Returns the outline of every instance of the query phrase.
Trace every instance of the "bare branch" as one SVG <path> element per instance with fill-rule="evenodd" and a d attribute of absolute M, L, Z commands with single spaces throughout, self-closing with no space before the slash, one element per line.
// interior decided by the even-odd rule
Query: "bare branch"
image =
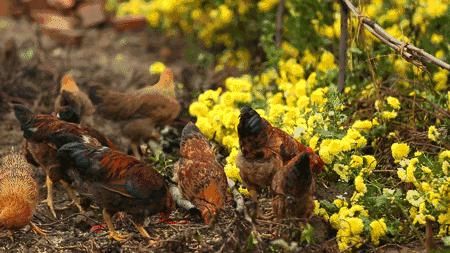
<path fill-rule="evenodd" d="M 348 9 L 346 5 L 341 1 L 340 0 L 341 14 L 341 30 L 339 46 L 339 68 L 338 89 L 340 93 L 344 90 L 345 82 L 345 76 L 347 61 L 347 50 L 348 46 L 347 42 L 348 38 Z"/>
<path fill-rule="evenodd" d="M 341 0 L 352 12 L 356 16 L 358 17 L 359 21 L 363 24 L 365 28 L 384 43 L 400 54 L 405 59 L 410 62 L 419 67 L 425 67 L 424 63 L 430 63 L 439 66 L 439 67 L 450 71 L 450 65 L 419 48 L 413 45 L 400 41 L 389 34 L 379 25 L 374 21 L 365 16 L 363 16 L 357 8 L 348 0 Z"/>
<path fill-rule="evenodd" d="M 285 0 L 280 0 L 278 6 L 276 16 L 275 38 L 276 46 L 279 47 L 281 46 L 282 37 L 283 19 L 284 8 L 285 4 Z"/>

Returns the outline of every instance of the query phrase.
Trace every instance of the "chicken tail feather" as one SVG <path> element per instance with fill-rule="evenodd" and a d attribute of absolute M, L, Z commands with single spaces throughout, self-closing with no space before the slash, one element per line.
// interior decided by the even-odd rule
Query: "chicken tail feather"
<path fill-rule="evenodd" d="M 299 180 L 300 185 L 307 186 L 309 186 L 312 182 L 312 173 L 310 167 L 310 159 L 309 154 L 305 152 L 301 155 L 299 159 L 296 163 L 294 167 L 294 172 L 296 176 Z"/>
<path fill-rule="evenodd" d="M 263 128 L 263 120 L 259 114 L 249 106 L 244 106 L 241 108 L 240 115 L 240 121 L 238 125 L 238 135 L 241 137 L 254 135 L 260 132 Z"/>
<path fill-rule="evenodd" d="M 103 102 L 102 95 L 98 94 L 101 93 L 101 87 L 99 86 L 92 86 L 91 88 L 90 86 L 88 97 L 89 95 L 90 100 L 96 105 L 101 103 Z"/>
<path fill-rule="evenodd" d="M 24 137 L 27 138 L 32 135 L 33 131 L 32 127 L 34 115 L 34 113 L 25 106 L 21 104 L 13 104 L 13 108 L 15 115 L 16 118 L 19 122 L 24 133 Z"/>

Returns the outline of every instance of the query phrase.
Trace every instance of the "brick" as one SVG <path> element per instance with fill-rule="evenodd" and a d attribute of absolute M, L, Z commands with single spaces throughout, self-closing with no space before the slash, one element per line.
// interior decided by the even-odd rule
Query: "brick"
<path fill-rule="evenodd" d="M 106 21 L 106 17 L 103 4 L 104 3 L 96 1 L 98 2 L 87 2 L 80 5 L 77 9 L 77 13 L 81 20 L 83 26 L 86 27 L 90 27 L 98 25 L 105 22 Z"/>
<path fill-rule="evenodd" d="M 114 27 L 119 31 L 141 30 L 141 29 L 145 28 L 147 24 L 146 20 L 144 16 L 126 16 L 122 17 L 117 17 L 113 18 L 112 22 Z"/>

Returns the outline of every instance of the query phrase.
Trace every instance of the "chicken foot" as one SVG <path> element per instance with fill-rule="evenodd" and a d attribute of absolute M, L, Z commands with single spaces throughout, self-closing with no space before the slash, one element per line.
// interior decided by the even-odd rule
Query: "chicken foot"
<path fill-rule="evenodd" d="M 47 235 L 46 231 L 40 228 L 35 224 L 32 222 L 30 222 L 31 229 L 37 234 L 41 236 L 45 236 L 43 237 L 47 236 Z"/>
<path fill-rule="evenodd" d="M 72 187 L 66 181 L 62 180 L 59 181 L 66 191 L 69 197 L 74 203 L 76 207 L 77 207 L 81 214 L 85 212 L 81 204 L 80 198 L 76 195 Z"/>
<path fill-rule="evenodd" d="M 103 209 L 103 217 L 106 224 L 108 228 L 109 232 L 109 236 L 113 239 L 117 241 L 121 242 L 128 239 L 130 235 L 126 234 L 122 234 L 116 231 L 112 222 L 112 220 L 111 216 L 106 209 Z"/>
<path fill-rule="evenodd" d="M 251 188 L 248 189 L 252 201 L 255 206 L 255 214 L 254 216 L 258 219 L 265 220 L 269 220 L 273 218 L 273 214 L 271 214 L 265 215 L 262 211 L 259 205 L 258 198 L 258 194 L 256 190 Z"/>
<path fill-rule="evenodd" d="M 142 224 L 138 224 L 131 220 L 131 221 L 133 225 L 142 236 L 147 239 L 150 239 L 150 235 L 149 234 Z"/>

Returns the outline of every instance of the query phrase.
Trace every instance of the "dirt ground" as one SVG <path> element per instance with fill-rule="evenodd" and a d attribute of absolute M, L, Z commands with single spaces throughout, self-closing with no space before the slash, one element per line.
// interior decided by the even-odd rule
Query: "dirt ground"
<path fill-rule="evenodd" d="M 140 87 L 156 82 L 158 76 L 151 76 L 148 71 L 148 66 L 155 61 L 161 60 L 174 70 L 176 81 L 180 83 L 177 95 L 183 105 L 183 112 L 166 136 L 163 145 L 164 150 L 169 153 L 166 157 L 169 172 L 170 165 L 176 158 L 179 134 L 181 129 L 190 118 L 187 114 L 187 107 L 192 98 L 211 84 L 218 85 L 225 75 L 221 74 L 216 75 L 209 69 L 195 66 L 188 61 L 184 51 L 185 45 L 181 38 L 166 38 L 157 32 L 148 30 L 130 33 L 118 33 L 108 26 L 87 31 L 80 47 L 65 47 L 57 44 L 39 33 L 34 25 L 25 20 L 0 19 L 0 87 L 0 156 L 9 151 L 12 147 L 19 148 L 23 138 L 18 124 L 8 107 L 7 101 L 19 101 L 28 105 L 36 112 L 47 113 L 51 112 L 60 77 L 69 70 L 83 89 L 91 85 L 98 84 L 121 90 Z M 132 235 L 126 242 L 120 243 L 110 240 L 107 235 L 107 230 L 98 225 L 103 224 L 100 210 L 94 203 L 90 203 L 86 213 L 81 215 L 70 202 L 62 189 L 57 186 L 55 199 L 58 219 L 52 217 L 45 203 L 40 203 L 32 221 L 47 232 L 47 237 L 38 236 L 30 230 L 29 226 L 14 233 L 13 239 L 0 235 L 0 252 L 264 252 L 279 251 L 274 244 L 283 245 L 278 247 L 299 252 L 337 252 L 334 232 L 318 218 L 314 218 L 311 222 L 314 228 L 313 243 L 308 246 L 280 241 L 272 242 L 280 237 L 288 241 L 300 241 L 301 231 L 297 222 L 287 221 L 281 224 L 270 221 L 247 222 L 229 206 L 213 228 L 203 225 L 197 217 L 182 210 L 175 211 L 171 216 L 172 222 L 160 222 L 158 216 L 150 217 L 146 227 L 152 237 L 151 243 L 142 239 L 126 217 L 118 217 L 115 222 L 117 229 Z M 118 126 L 96 117 L 94 126 L 116 142 L 123 150 L 127 150 L 128 142 L 119 135 Z M 45 199 L 46 193 L 43 173 L 37 168 L 38 177 L 41 187 L 41 199 Z M 412 252 L 406 247 L 391 247 L 385 252 Z M 15 41 L 18 50 L 7 49 L 11 39 Z M 366 248 L 360 252 L 371 252 L 379 250 Z M 266 198 L 261 203 L 266 207 L 270 206 Z M 153 163 L 161 165 L 161 161 Z"/>

